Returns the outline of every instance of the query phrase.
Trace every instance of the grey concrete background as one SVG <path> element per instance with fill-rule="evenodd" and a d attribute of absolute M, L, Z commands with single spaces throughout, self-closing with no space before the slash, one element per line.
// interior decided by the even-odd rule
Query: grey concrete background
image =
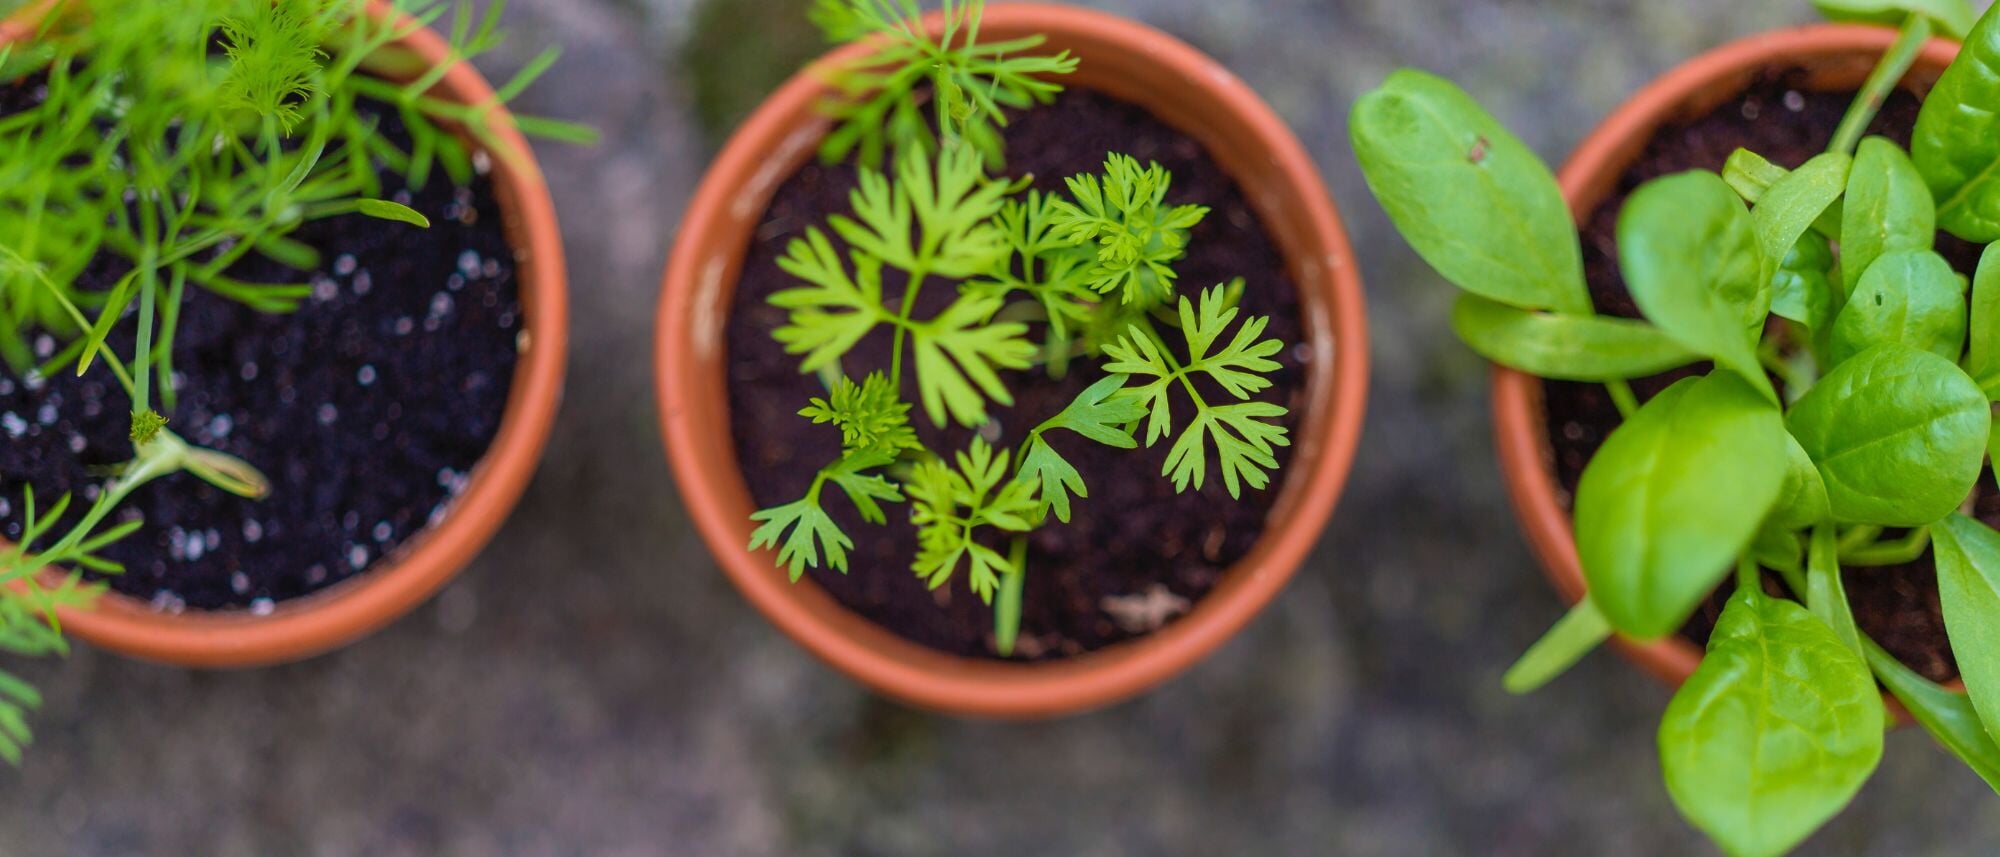
<path fill-rule="evenodd" d="M 509 14 L 517 40 L 487 67 L 505 73 L 550 41 L 572 50 L 524 109 L 595 123 L 607 137 L 597 149 L 544 147 L 570 250 L 578 334 L 568 403 L 541 477 L 499 540 L 443 596 L 372 640 L 310 663 L 259 672 L 214 674 L 146 666 L 87 650 L 29 672 L 48 692 L 38 742 L 23 770 L 0 772 L 0 854 L 1324 855 L 1709 853 L 1678 819 L 1659 784 L 1652 734 L 1668 694 L 1611 654 L 1599 654 L 1543 694 L 1516 700 L 1499 690 L 1499 673 L 1560 612 L 1515 530 L 1490 451 L 1484 367 L 1449 338 L 1447 292 L 1395 238 L 1361 185 L 1343 130 L 1347 104 L 1397 64 L 1418 64 L 1459 78 L 1546 155 L 1558 157 L 1626 94 L 1675 61 L 1739 35 L 1811 18 L 1806 0 L 1089 0 L 1179 34 L 1238 70 L 1292 122 L 1326 171 L 1365 257 L 1377 365 L 1365 448 L 1337 521 L 1292 587 L 1250 630 L 1170 687 L 1117 709 L 1054 724 L 994 725 L 932 717 L 874 698 L 810 659 L 761 620 L 719 576 L 685 519 L 658 444 L 648 364 L 654 296 L 669 240 L 720 129 L 815 45 L 797 29 L 797 0 L 517 0 Z M 1811 854 L 1992 854 L 2000 837 L 1994 796 L 1920 734 L 1903 732 L 1854 806 L 1806 848 Z"/>

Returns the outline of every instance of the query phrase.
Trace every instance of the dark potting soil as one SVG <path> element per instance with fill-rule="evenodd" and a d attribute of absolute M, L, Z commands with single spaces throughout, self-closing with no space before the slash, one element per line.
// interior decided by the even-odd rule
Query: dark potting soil
<path fill-rule="evenodd" d="M 1151 632 L 1201 599 L 1260 538 L 1279 485 L 1232 500 L 1214 472 L 1203 490 L 1180 495 L 1161 474 L 1168 442 L 1150 450 L 1122 451 L 1060 436 L 1058 450 L 1079 468 L 1090 490 L 1070 524 L 1052 523 L 1032 536 L 1018 657 L 1034 660 L 1074 656 Z M 1190 253 L 1178 267 L 1183 295 L 1242 276 L 1249 284 L 1241 301 L 1245 315 L 1272 317 L 1266 335 L 1294 345 L 1301 339 L 1296 290 L 1280 254 L 1236 185 L 1192 138 L 1162 123 L 1137 106 L 1073 89 L 1052 105 L 1021 113 L 1007 130 L 1009 172 L 1033 175 L 1038 188 L 1060 192 L 1064 177 L 1100 170 L 1108 151 L 1159 162 L 1173 173 L 1170 202 L 1208 204 L 1213 212 L 1192 232 Z M 816 471 L 839 455 L 839 433 L 796 416 L 800 408 L 826 390 L 771 338 L 787 316 L 766 303 L 771 294 L 797 285 L 775 265 L 787 242 L 849 207 L 847 198 L 857 179 L 853 166 L 805 166 L 778 190 L 748 253 L 728 328 L 732 433 L 751 492 L 761 508 L 803 497 Z M 887 527 L 865 526 L 842 497 L 826 507 L 856 543 L 848 575 L 822 569 L 811 577 L 847 608 L 912 641 L 956 655 L 993 657 L 992 610 L 966 587 L 963 568 L 950 584 L 933 592 L 909 568 L 916 551 L 914 530 L 898 509 Z M 1008 375 L 1016 407 L 996 410 L 995 446 L 1011 450 L 1026 430 L 1057 413 L 1102 374 L 1080 360 L 1065 381 L 1027 372 Z M 1295 345 L 1280 355 L 1275 388 L 1258 397 L 1293 409 L 1282 422 L 1297 431 L 1310 355 Z M 889 337 L 883 332 L 863 344 L 845 363 L 852 376 L 889 366 Z M 962 429 L 937 430 L 920 413 L 914 417 L 924 441 L 934 450 L 963 449 L 973 435 Z M 924 317 L 950 298 L 950 288 L 927 288 L 918 315 Z"/>
<path fill-rule="evenodd" d="M 1632 318 L 1640 317 L 1617 266 L 1615 234 L 1617 218 L 1629 194 L 1650 179 L 1694 169 L 1720 171 L 1732 151 L 1746 147 L 1787 168 L 1795 168 L 1825 150 L 1852 99 L 1852 93 L 1816 92 L 1800 87 L 1797 73 L 1770 72 L 1739 97 L 1692 121 L 1662 129 L 1582 230 L 1584 263 L 1592 297 L 1601 312 Z M 1933 680 L 1947 681 L 1959 675 L 1943 626 L 1934 566 L 1928 553 L 1916 562 L 1890 568 L 1847 568 L 1844 580 L 1859 626 L 1902 661 Z M 1548 427 L 1564 501 L 1570 503 L 1584 468 L 1621 417 L 1601 385 L 1551 381 L 1545 383 Z M 1870 130 L 1907 146 L 1922 102 L 1900 89 L 1887 103 Z M 1723 586 L 1683 629 L 1682 635 L 1704 645 L 1733 587 Z M 1938 250 L 1969 276 L 1977 263 L 1979 249 L 1940 232 Z M 1676 380 L 1707 370 L 1704 364 L 1633 382 L 1640 398 L 1649 398 Z M 2000 525 L 2000 499 L 1991 495 L 1989 477 L 1982 479 L 1978 515 L 1989 524 Z"/>
<path fill-rule="evenodd" d="M 351 215 L 310 223 L 293 236 L 321 252 L 322 270 L 303 273 L 254 256 L 231 269 L 228 276 L 251 283 L 310 283 L 313 295 L 293 314 L 263 314 L 191 286 L 173 345 L 177 400 L 168 426 L 190 442 L 241 457 L 269 476 L 274 490 L 263 502 L 239 499 L 182 473 L 137 490 L 120 519 L 144 516 L 143 529 L 103 552 L 127 571 L 107 579 L 114 589 L 166 609 L 268 608 L 362 573 L 438 520 L 496 436 L 512 382 L 522 318 L 513 258 L 488 178 L 458 188 L 440 174 L 423 189 L 388 192 L 432 220 L 429 230 Z M 68 491 L 93 498 L 104 468 L 130 459 L 129 400 L 106 369 L 23 377 L 0 364 L 0 534 L 12 540 L 22 534 L 21 492 L 31 484 L 42 506 Z M 107 257 L 79 282 L 87 290 L 106 290 L 125 269 Z M 377 131 L 407 151 L 411 140 L 395 110 L 382 110 Z M 119 354 L 130 355 L 134 325 L 129 319 L 111 339 Z M 56 338 L 37 334 L 32 343 L 41 357 L 59 347 Z M 404 188 L 402 178 L 382 168 L 383 188 Z"/>

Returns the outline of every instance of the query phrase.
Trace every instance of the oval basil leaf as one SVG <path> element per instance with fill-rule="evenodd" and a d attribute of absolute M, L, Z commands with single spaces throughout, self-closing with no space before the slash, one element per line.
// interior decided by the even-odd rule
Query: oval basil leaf
<path fill-rule="evenodd" d="M 1974 25 L 1976 14 L 1968 0 L 1813 0 L 1814 6 L 1825 16 L 1832 21 L 1900 26 L 1910 13 L 1928 15 L 1949 37 L 1962 40 Z"/>
<path fill-rule="evenodd" d="M 1940 596 L 1948 636 L 1970 699 L 1991 734 L 1998 738 L 1994 726 L 2000 726 L 2000 533 L 1956 513 L 1932 528 Z"/>
<path fill-rule="evenodd" d="M 1969 312 L 1969 344 L 1965 365 L 1967 370 L 1988 394 L 1989 398 L 2000 400 L 2000 244 L 1988 246 L 1983 253 L 1973 280 Z"/>
<path fill-rule="evenodd" d="M 1455 331 L 1473 350 L 1497 363 L 1543 378 L 1577 381 L 1603 381 L 1645 377 L 1696 362 L 1701 359 L 1649 324 L 1639 321 L 1609 317 L 1549 314 L 1521 309 L 1470 294 L 1462 294 L 1455 306 L 1452 321 Z"/>
<path fill-rule="evenodd" d="M 1932 251 L 1905 251 L 1881 256 L 1863 277 L 1834 322 L 1830 342 L 1829 361 L 1836 366 L 1864 349 L 1887 342 L 1897 342 L 1955 360 L 1963 353 L 1967 326 L 1967 307 L 1963 281 L 1946 260 Z"/>
<path fill-rule="evenodd" d="M 1845 191 L 1853 161 L 1849 156 L 1839 153 L 1828 153 L 1813 158 L 1801 167 L 1776 181 L 1759 198 L 1752 213 L 1754 227 L 1765 258 L 1767 279 L 1775 274 L 1780 263 L 1788 257 L 1813 225 Z"/>
<path fill-rule="evenodd" d="M 1593 311 L 1584 280 L 1574 219 L 1552 174 L 1538 157 L 1453 83 L 1423 72 L 1402 69 L 1356 104 L 1350 125 L 1353 145 L 1369 186 L 1401 233 L 1432 268 L 1462 289 L 1513 306 L 1588 316 Z"/>
<path fill-rule="evenodd" d="M 2000 791 L 2000 747 L 1983 726 L 1980 717 L 1966 696 L 1946 689 L 1917 674 L 1872 641 L 1864 638 L 1863 644 L 1869 664 L 1881 682 L 1911 713 L 1914 719 L 1941 744 L 1964 762 L 1996 791 Z"/>
<path fill-rule="evenodd" d="M 1906 527 L 1928 525 L 1955 510 L 1969 494 L 1982 468 L 1991 421 L 1988 401 L 1975 383 L 1951 361 L 1901 344 L 1883 344 L 1863 352 L 1836 367 L 1793 406 L 1786 424 L 1821 472 L 1834 518 L 1843 522 Z"/>
<path fill-rule="evenodd" d="M 1877 258 L 1894 252 L 1932 249 L 1935 240 L 1936 214 L 1932 196 L 1923 179 L 1901 148 L 1884 138 L 1872 137 L 1862 140 L 1851 169 L 1844 205 L 1840 247 L 1845 292 L 1851 294 Z"/>
<path fill-rule="evenodd" d="M 1768 390 L 1769 382 L 1757 358 L 1754 346 L 1770 307 L 1771 289 L 1749 211 L 1725 182 L 1712 172 L 1688 172 L 1648 182 L 1632 195 L 1620 217 L 1617 234 L 1621 267 L 1632 295 L 1647 318 L 1680 343 Z"/>
<path fill-rule="evenodd" d="M 1961 52 L 1924 101 L 1910 146 L 1916 166 L 1936 201 L 1939 226 L 1962 239 L 1982 244 L 2000 240 L 2000 81 L 1992 70 L 2000 66 L 2000 15 L 1990 8 L 1966 38 Z"/>
<path fill-rule="evenodd" d="M 1792 849 L 1846 805 L 1876 768 L 1883 749 L 1885 712 L 1875 682 L 1862 658 L 1843 644 L 1826 624 L 1795 603 L 1745 589 L 1732 597 L 1717 625 L 1701 665 L 1670 703 L 1659 731 L 1660 755 L 1669 792 L 1682 813 L 1732 855 L 1780 855 Z"/>
<path fill-rule="evenodd" d="M 1784 431 L 1778 409 L 1739 378 L 1722 371 L 1703 378 L 1683 380 L 1656 396 L 1613 433 L 1585 469 L 1576 494 L 1576 542 L 1591 598 L 1614 628 L 1640 640 L 1658 639 L 1676 631 L 1750 543 L 1777 499 L 1785 478 Z"/>

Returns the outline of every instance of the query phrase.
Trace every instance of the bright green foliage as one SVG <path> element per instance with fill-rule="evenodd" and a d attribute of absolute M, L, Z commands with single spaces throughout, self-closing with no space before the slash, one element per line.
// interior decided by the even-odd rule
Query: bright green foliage
<path fill-rule="evenodd" d="M 1660 756 L 1669 792 L 1683 813 L 1733 856 L 1764 857 L 1789 851 L 1847 804 L 1878 765 L 1883 747 L 1885 712 L 1874 680 L 1861 656 L 1843 644 L 1830 627 L 1798 604 L 1746 588 L 1734 595 L 1714 630 L 1705 659 L 1668 706 L 1659 734 Z"/>
<path fill-rule="evenodd" d="M 990 605 L 1003 575 L 1017 570 L 1002 555 L 975 539 L 983 527 L 1002 533 L 1025 533 L 1035 528 L 1040 506 L 1035 482 L 1013 478 L 1008 451 L 996 453 L 983 439 L 975 438 L 968 451 L 954 454 L 955 468 L 935 458 L 921 461 L 907 487 L 912 505 L 911 520 L 918 530 L 919 553 L 912 568 L 933 590 L 947 583 L 962 563 L 967 566 L 970 588 Z"/>
<path fill-rule="evenodd" d="M 1932 528 L 1939 585 L 1946 626 L 1970 700 L 1993 737 L 2000 726 L 2000 534 L 1972 519 L 1954 513 Z"/>
<path fill-rule="evenodd" d="M 1897 25 L 1910 15 L 1920 15 L 1931 18 L 1949 37 L 1963 39 L 1973 26 L 1977 15 L 1969 0 L 1813 0 L 1813 5 L 1829 19 L 1846 22 Z"/>
<path fill-rule="evenodd" d="M 1076 438 L 1117 449 L 1137 449 L 1137 425 L 1147 423 L 1149 447 L 1173 434 L 1175 386 L 1191 399 L 1194 415 L 1171 444 L 1163 473 L 1182 491 L 1203 487 L 1212 459 L 1230 493 L 1268 486 L 1287 437 L 1284 406 L 1261 401 L 1284 344 L 1262 337 L 1268 318 L 1239 318 L 1242 280 L 1211 289 L 1197 302 L 1177 294 L 1177 272 L 1206 207 L 1172 203 L 1171 175 L 1159 165 L 1108 152 L 1102 174 L 1071 177 L 1064 195 L 996 176 L 1003 107 L 1026 106 L 1056 91 L 1051 83 L 1015 86 L 1008 75 L 1066 73 L 1074 61 L 1019 53 L 1042 43 L 1038 37 L 999 46 L 977 43 L 979 2 L 947 3 L 951 34 L 933 43 L 917 28 L 915 0 L 822 0 L 814 16 L 835 39 L 874 37 L 879 48 L 866 63 L 834 73 L 847 98 L 831 108 L 839 123 L 823 152 L 862 163 L 849 213 L 791 242 L 779 266 L 802 282 L 769 299 L 789 317 L 773 336 L 833 386 L 801 415 L 842 430 L 843 456 L 816 476 L 800 501 L 755 513 L 751 549 L 771 548 L 796 581 L 808 567 L 845 571 L 853 541 L 821 502 L 827 485 L 839 486 L 865 522 L 887 523 L 883 504 L 907 501 L 920 546 L 912 570 L 934 590 L 959 577 L 995 611 L 995 650 L 1009 656 L 1018 640 L 1031 531 L 1071 520 L 1092 486 L 1063 451 Z M 1032 370 L 1063 379 L 1080 360 L 1101 376 L 1056 414 L 1015 415 L 1007 375 Z M 934 451 L 908 423 L 915 408 L 937 428 L 977 431 L 964 451 Z M 963 96 L 971 109 L 946 107 L 936 139 L 912 100 L 914 87 L 927 79 L 947 102 Z M 889 366 L 850 367 L 871 336 L 889 339 Z M 893 144 L 897 161 L 888 175 L 871 168 Z M 966 93 L 965 74 L 987 75 L 984 93 Z"/>
<path fill-rule="evenodd" d="M 981 42 L 979 28 L 985 0 L 942 0 L 943 31 L 934 37 L 924 28 L 919 0 L 818 0 L 811 16 L 833 42 L 847 42 L 870 37 L 875 49 L 857 61 L 832 69 L 827 78 L 840 94 L 826 106 L 839 125 L 821 145 L 823 159 L 834 163 L 854 154 L 863 165 L 880 165 L 891 147 L 903 155 L 938 152 L 941 138 L 962 140 L 980 153 L 990 167 L 1003 163 L 1006 111 L 1050 102 L 1062 87 L 1047 78 L 1072 72 L 1078 63 L 1065 52 L 1052 56 L 1034 52 L 1047 40 L 1041 36 L 998 42 Z M 929 116 L 922 105 L 927 95 L 935 106 Z"/>
<path fill-rule="evenodd" d="M 1878 345 L 1839 365 L 1799 400 L 1787 417 L 1789 429 L 1816 464 L 1825 482 L 1834 518 L 1845 523 L 1911 527 L 1927 525 L 1952 512 L 1966 499 L 1978 477 L 1991 426 L 1988 401 L 1974 382 L 1949 361 L 1903 344 Z"/>
<path fill-rule="evenodd" d="M 1576 496 L 1576 544 L 1592 598 L 1617 630 L 1639 639 L 1659 639 L 1677 630 L 1747 548 L 1777 500 L 1785 480 L 1784 428 L 1779 410 L 1741 380 L 1722 372 L 1702 378 L 1685 380 L 1662 392 L 1612 434 L 1584 471 Z"/>
<path fill-rule="evenodd" d="M 38 514 L 31 496 L 23 499 L 29 523 L 20 545 L 0 553 L 0 650 L 25 655 L 60 654 L 64 648 L 53 610 L 87 606 L 98 589 L 81 585 L 80 571 L 118 572 L 98 551 L 137 528 L 136 521 L 109 522 L 118 504 L 139 484 L 184 471 L 223 490 L 254 499 L 269 493 L 269 481 L 247 462 L 189 445 L 167 428 L 174 400 L 172 352 L 179 305 L 190 288 L 204 289 L 261 311 L 286 312 L 309 294 L 305 285 L 244 283 L 229 276 L 233 266 L 254 254 L 306 271 L 320 264 L 316 251 L 290 237 L 304 223 L 351 213 L 423 228 L 423 216 L 384 197 L 378 164 L 400 172 L 415 189 L 438 164 L 462 184 L 472 179 L 474 159 L 459 130 L 500 159 L 521 156 L 501 144 L 485 105 L 458 105 L 428 95 L 455 61 L 428 68 L 392 43 L 408 31 L 367 17 L 365 0 L 187 0 L 89 0 L 87 13 L 49 17 L 30 42 L 0 51 L 0 84 L 32 79 L 47 97 L 0 119 L 0 370 L 15 375 L 107 367 L 129 398 L 134 460 L 120 468 L 68 532 L 56 531 L 68 500 Z M 0 757 L 16 760 L 27 735 L 22 713 L 38 702 L 32 690 L 0 672 Z M 460 3 L 449 41 L 457 61 L 498 45 L 499 0 L 480 17 Z M 376 133 L 370 113 L 397 110 L 415 142 L 406 152 Z M 454 8 L 438 0 L 402 0 L 394 6 L 426 25 Z M 551 51 L 497 90 L 495 102 L 512 99 L 549 65 Z M 521 130 L 569 139 L 589 138 L 586 129 L 523 117 Z M 110 352 L 105 340 L 120 324 L 135 324 L 137 340 L 129 359 Z M 67 344 L 40 363 L 26 341 L 41 331 Z M 124 271 L 110 285 L 78 281 L 87 269 Z M 60 586 L 43 587 L 45 568 L 69 568 Z"/>
<path fill-rule="evenodd" d="M 2000 16 L 1990 8 L 1967 37 L 1961 53 L 1927 96 L 1915 129 L 1911 147 L 1914 163 L 1936 201 L 1939 226 L 1964 240 L 1982 243 L 2000 242 Z"/>
<path fill-rule="evenodd" d="M 1352 142 L 1370 187 L 1402 234 L 1441 276 L 1468 292 L 1524 309 L 1545 309 L 1571 315 L 1590 315 L 1592 308 L 1584 283 L 1579 245 L 1571 215 L 1550 171 L 1524 144 L 1452 83 L 1423 72 L 1402 69 L 1356 103 L 1350 124 Z"/>
<path fill-rule="evenodd" d="M 1127 336 L 1107 349 L 1107 372 L 1127 376 L 1129 393 L 1146 410 L 1146 445 L 1154 445 L 1173 432 L 1172 389 L 1182 387 L 1195 407 L 1195 415 L 1173 444 L 1165 468 L 1179 490 L 1202 488 L 1208 471 L 1207 450 L 1215 447 L 1218 467 L 1232 497 L 1239 497 L 1243 483 L 1260 490 L 1268 485 L 1270 471 L 1276 468 L 1275 448 L 1290 445 L 1285 427 L 1270 421 L 1286 413 L 1284 407 L 1252 399 L 1273 384 L 1267 376 L 1281 367 L 1270 358 L 1283 349 L 1279 341 L 1260 338 L 1269 319 L 1253 317 L 1237 328 L 1234 337 L 1221 349 L 1214 348 L 1240 313 L 1226 302 L 1222 286 L 1204 291 L 1199 308 L 1186 296 L 1180 299 L 1179 320 L 1188 356 L 1182 361 L 1147 323 L 1134 325 Z M 1210 405 L 1193 380 L 1204 376 L 1237 402 L 1232 404 Z"/>
<path fill-rule="evenodd" d="M 1167 303 L 1173 294 L 1176 276 L 1172 266 L 1185 255 L 1189 231 L 1204 219 L 1210 209 L 1196 205 L 1167 205 L 1165 200 L 1172 176 L 1157 163 L 1141 169 L 1137 159 L 1115 153 L 1107 158 L 1102 176 L 1082 175 L 1070 178 L 1067 183 L 1074 201 L 1057 201 L 1053 226 L 1056 238 L 1073 243 L 1095 243 L 1099 250 L 1086 275 L 1089 286 L 1100 293 L 1116 294 L 1121 302 L 1144 310 Z"/>
<path fill-rule="evenodd" d="M 1576 546 L 1589 594 L 1508 672 L 1507 688 L 1526 692 L 1550 680 L 1613 633 L 1644 641 L 1676 633 L 1737 567 L 1737 587 L 1701 668 L 1669 708 L 1660 736 L 1666 780 L 1680 810 L 1732 854 L 1778 854 L 1796 845 L 1848 802 L 1882 751 L 1878 680 L 1946 747 L 2000 789 L 1999 700 L 2000 535 L 1957 513 L 1999 446 L 1992 410 L 2000 395 L 2000 256 L 1989 246 L 1970 285 L 1933 247 L 1939 227 L 1976 243 L 2000 238 L 2000 11 L 1977 20 L 1964 0 L 1816 0 L 1831 17 L 1902 27 L 1822 155 L 1791 171 L 1753 152 L 1736 151 L 1718 173 L 1692 172 L 1648 182 L 1628 196 L 1618 224 L 1617 261 L 1644 320 L 1594 317 L 1570 258 L 1576 235 L 1547 169 L 1464 93 L 1431 75 L 1401 71 L 1357 106 L 1351 132 L 1369 185 L 1416 252 L 1461 290 L 1452 325 L 1476 352 L 1542 378 L 1603 383 L 1626 418 L 1589 461 L 1574 499 Z M 1925 680 L 1884 651 L 1857 626 L 1842 575 L 1919 561 L 1934 552 L 1950 638 L 1972 696 L 1955 694 Z M 1967 47 L 1926 100 L 1910 155 L 1887 138 L 1862 135 L 1934 32 L 1969 32 Z M 1717 364 L 1714 373 L 1680 381 L 1641 405 L 1628 382 L 1704 359 Z M 1782 575 L 1796 602 L 1763 594 L 1762 574 Z"/>

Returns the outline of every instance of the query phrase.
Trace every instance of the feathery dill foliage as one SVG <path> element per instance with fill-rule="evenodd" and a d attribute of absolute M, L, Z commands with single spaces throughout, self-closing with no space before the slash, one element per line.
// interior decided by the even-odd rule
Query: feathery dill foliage
<path fill-rule="evenodd" d="M 1100 174 L 1071 177 L 1067 195 L 1043 193 L 987 173 L 1000 162 L 1004 110 L 1049 101 L 1061 88 L 1048 77 L 1074 70 L 1075 59 L 1014 55 L 1043 44 L 1040 37 L 982 46 L 978 41 L 981 2 L 945 3 L 945 37 L 931 41 L 911 0 L 820 0 L 814 16 L 837 40 L 878 36 L 879 51 L 833 77 L 842 97 L 828 105 L 839 124 L 822 151 L 830 158 L 857 157 L 863 165 L 850 209 L 791 243 L 778 265 L 802 283 L 770 297 L 789 319 L 774 335 L 807 371 L 829 379 L 830 394 L 812 401 L 800 416 L 840 429 L 844 452 L 816 476 L 803 499 L 755 514 L 751 549 L 771 548 L 796 582 L 809 567 L 847 571 L 852 540 L 824 509 L 829 486 L 838 490 L 868 524 L 887 524 L 884 504 L 908 502 L 920 545 L 911 570 L 935 590 L 964 570 L 971 590 L 995 608 L 997 648 L 1010 655 L 1018 634 L 1028 534 L 1054 520 L 1066 523 L 1089 488 L 1054 442 L 1065 434 L 1122 450 L 1160 443 L 1172 438 L 1165 471 L 1178 490 L 1201 489 L 1213 469 L 1231 494 L 1267 487 L 1288 431 L 1276 421 L 1287 409 L 1253 398 L 1270 387 L 1281 342 L 1263 337 L 1267 318 L 1238 319 L 1242 280 L 1181 296 L 1175 269 L 1208 208 L 1166 204 L 1172 178 L 1165 169 L 1113 152 Z M 1060 379 L 1077 359 L 1098 361 L 1105 375 L 1062 411 L 1025 433 L 1016 449 L 995 449 L 988 430 L 948 456 L 925 447 L 910 423 L 913 409 L 938 427 L 990 428 L 994 409 L 1014 406 L 1005 374 L 1041 372 Z M 894 340 L 891 363 L 854 382 L 842 362 L 866 337 L 886 332 Z M 931 318 L 915 314 L 925 289 L 949 289 L 954 298 Z M 924 94 L 938 102 L 935 133 L 917 104 Z M 901 294 L 885 294 L 885 270 L 901 274 Z M 891 173 L 872 168 L 889 148 L 897 152 Z M 1185 400 L 1192 419 L 1176 426 L 1176 400 Z M 914 382 L 916 403 L 903 399 L 906 379 Z"/>
<path fill-rule="evenodd" d="M 31 491 L 22 500 L 28 526 L 20 544 L 0 552 L 0 650 L 33 657 L 65 651 L 54 609 L 88 604 L 101 588 L 82 583 L 82 571 L 118 572 L 99 551 L 137 528 L 137 522 L 110 523 L 117 504 L 145 482 L 183 471 L 237 494 L 260 498 L 269 484 L 250 464 L 185 443 L 165 427 L 174 399 L 171 358 L 179 307 L 190 289 L 202 289 L 266 312 L 290 312 L 310 291 L 304 284 L 252 284 L 231 278 L 231 267 L 254 253 L 302 271 L 319 266 L 318 252 L 290 236 L 304 223 L 352 213 L 382 219 L 386 229 L 427 227 L 419 213 L 387 199 L 377 167 L 384 164 L 419 189 L 440 170 L 460 184 L 473 180 L 473 157 L 457 131 L 504 159 L 525 157 L 503 146 L 488 118 L 492 105 L 458 106 L 428 94 L 450 67 L 501 44 L 499 0 L 477 15 L 468 4 L 401 0 L 395 6 L 425 26 L 451 12 L 451 61 L 431 68 L 394 44 L 411 29 L 366 17 L 364 0 L 89 0 L 49 15 L 30 41 L 0 49 L 0 85 L 25 83 L 46 94 L 39 103 L 0 118 L 0 359 L 8 373 L 26 379 L 106 365 L 130 397 L 134 459 L 106 483 L 72 530 L 57 532 L 70 498 L 38 510 Z M 23 711 L 38 704 L 32 689 L 0 671 L 0 758 L 16 760 L 28 737 Z M 531 134 L 584 142 L 591 132 L 562 123 L 520 117 L 518 127 Z M 496 102 L 510 100 L 550 66 L 557 53 L 551 49 L 498 90 Z M 381 110 L 399 112 L 415 143 L 406 151 L 374 132 Z M 129 358 L 110 353 L 105 338 L 123 323 L 136 325 L 136 343 Z M 38 360 L 27 341 L 41 331 L 64 343 L 54 355 Z M 59 585 L 44 585 L 41 568 L 71 568 Z M 118 275 L 108 288 L 97 282 L 107 268 Z"/>

